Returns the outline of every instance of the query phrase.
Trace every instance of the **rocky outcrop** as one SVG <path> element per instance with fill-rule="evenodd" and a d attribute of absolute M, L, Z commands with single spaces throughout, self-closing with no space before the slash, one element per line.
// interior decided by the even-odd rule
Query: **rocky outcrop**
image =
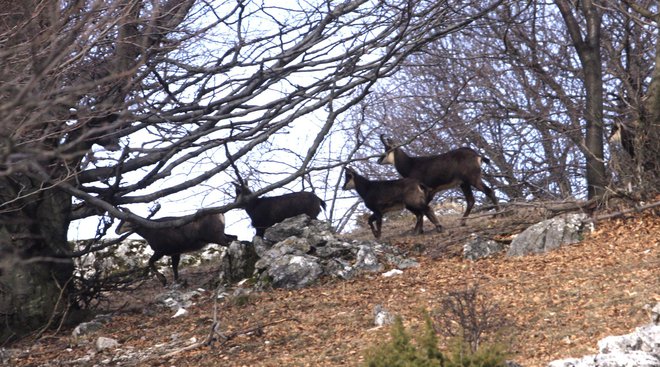
<path fill-rule="evenodd" d="M 144 239 L 126 239 L 117 245 L 108 247 L 96 252 L 74 259 L 76 275 L 85 278 L 102 277 L 107 274 L 141 268 L 146 268 L 147 263 L 153 252 Z M 225 253 L 225 246 L 214 244 L 209 244 L 199 251 L 181 254 L 181 260 L 180 267 L 199 265 L 206 262 L 214 261 Z M 167 261 L 160 261 L 156 263 L 157 270 L 161 272 L 172 270 Z M 84 249 L 89 240 L 71 241 L 71 244 L 74 249 Z M 106 240 L 102 240 L 99 245 L 103 246 L 106 245 Z"/>
<path fill-rule="evenodd" d="M 263 239 L 256 237 L 253 241 L 254 249 L 259 258 L 254 267 L 259 286 L 294 289 L 305 287 L 316 282 L 321 276 L 330 276 L 347 279 L 364 272 L 379 272 L 384 270 L 387 264 L 402 269 L 418 265 L 416 261 L 403 257 L 396 248 L 373 241 L 344 240 L 334 233 L 328 223 L 301 215 L 286 220 L 267 229 Z"/>
<path fill-rule="evenodd" d="M 549 363 L 547 367 L 656 367 L 660 366 L 660 302 L 651 311 L 651 315 L 652 323 L 639 327 L 629 334 L 617 336 L 610 336 L 603 339 L 598 342 L 599 353 L 595 355 L 591 355 L 580 358 L 573 358 L 558 360 Z"/>
<path fill-rule="evenodd" d="M 231 283 L 239 281 L 243 279 L 251 277 L 254 272 L 255 264 L 259 258 L 259 257 L 252 242 L 244 241 L 233 241 L 221 255 L 220 278 L 221 282 Z"/>
<path fill-rule="evenodd" d="M 531 226 L 517 236 L 512 242 L 506 256 L 521 256 L 531 254 L 543 253 L 565 244 L 571 244 L 579 242 L 583 238 L 585 231 L 593 231 L 593 224 L 590 219 L 586 214 L 569 214 L 558 216 Z"/>
<path fill-rule="evenodd" d="M 100 314 L 95 316 L 93 320 L 86 322 L 84 322 L 76 326 L 72 332 L 73 340 L 77 340 L 87 335 L 95 332 L 101 329 L 111 320 L 111 316 L 102 314 Z"/>
<path fill-rule="evenodd" d="M 532 225 L 516 236 L 509 246 L 499 242 L 474 234 L 463 244 L 463 257 L 469 260 L 475 260 L 491 256 L 501 252 L 506 251 L 507 256 L 520 256 L 543 253 L 557 248 L 563 245 L 577 243 L 584 237 L 585 232 L 593 230 L 593 223 L 586 214 L 569 214 L 552 218 Z"/>

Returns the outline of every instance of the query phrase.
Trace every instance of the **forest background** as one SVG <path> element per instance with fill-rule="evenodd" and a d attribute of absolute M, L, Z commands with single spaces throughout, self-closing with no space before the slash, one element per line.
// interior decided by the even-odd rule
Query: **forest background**
<path fill-rule="evenodd" d="M 654 197 L 658 187 L 660 84 L 658 28 L 660 21 L 658 1 L 572 1 L 368 0 L 287 2 L 245 1 L 224 2 L 163 0 L 79 1 L 0 0 L 0 30 L 0 115 L 0 315 L 5 325 L 0 341 L 34 330 L 52 318 L 75 313 L 79 280 L 74 277 L 73 259 L 117 243 L 104 241 L 118 217 L 153 227 L 172 225 L 148 221 L 148 216 L 177 215 L 181 224 L 209 212 L 236 213 L 231 183 L 239 172 L 259 195 L 312 189 L 330 204 L 326 216 L 337 230 L 344 228 L 359 205 L 353 194 L 340 192 L 342 166 L 349 164 L 371 178 L 396 177 L 391 167 L 378 167 L 368 159 L 382 153 L 379 134 L 396 138 L 411 155 L 426 155 L 468 145 L 490 159 L 485 179 L 503 202 L 538 200 L 587 200 L 597 206 L 613 194 L 638 202 Z M 69 234 L 78 221 L 94 219 L 94 238 L 77 248 L 71 248 Z M 607 144 L 607 137 L 617 130 L 622 143 Z"/>

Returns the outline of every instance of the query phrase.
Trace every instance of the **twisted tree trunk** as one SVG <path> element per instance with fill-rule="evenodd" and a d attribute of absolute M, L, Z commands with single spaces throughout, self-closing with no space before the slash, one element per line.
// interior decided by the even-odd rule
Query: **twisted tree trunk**
<path fill-rule="evenodd" d="M 61 258 L 62 254 L 71 250 L 67 242 L 68 216 L 71 200 L 70 196 L 54 189 L 45 190 L 41 189 L 39 183 L 13 176 L 0 178 L 0 201 L 6 203 L 17 188 L 33 194 L 12 203 L 11 208 L 5 208 L 0 215 L 0 316 L 3 327 L 0 328 L 0 344 L 9 338 L 21 336 L 47 325 L 49 320 L 58 320 L 69 305 L 69 293 L 73 271 L 73 264 L 71 258 Z"/>

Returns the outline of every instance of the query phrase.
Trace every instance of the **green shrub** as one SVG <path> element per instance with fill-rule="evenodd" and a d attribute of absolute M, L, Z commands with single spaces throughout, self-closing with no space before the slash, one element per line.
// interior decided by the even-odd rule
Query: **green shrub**
<path fill-rule="evenodd" d="M 438 349 L 438 342 L 431 318 L 426 314 L 424 328 L 417 337 L 411 337 L 404 327 L 401 318 L 397 317 L 391 328 L 391 340 L 387 343 L 372 347 L 367 351 L 364 366 L 371 367 L 506 367 L 505 360 L 507 355 L 504 348 L 498 345 L 482 345 L 476 352 L 472 352 L 468 343 L 461 339 L 457 339 L 447 356 Z"/>
<path fill-rule="evenodd" d="M 457 339 L 450 348 L 448 362 L 444 367 L 506 367 L 506 358 L 508 354 L 503 346 L 499 344 L 483 344 L 473 353 L 471 347 L 464 339 Z"/>
<path fill-rule="evenodd" d="M 444 357 L 437 348 L 437 340 L 429 317 L 427 317 L 427 322 L 424 330 L 417 341 L 417 346 L 411 343 L 411 338 L 404 328 L 401 318 L 397 317 L 391 329 L 391 341 L 383 345 L 372 347 L 367 353 L 365 366 L 372 367 L 426 367 L 443 366 Z"/>

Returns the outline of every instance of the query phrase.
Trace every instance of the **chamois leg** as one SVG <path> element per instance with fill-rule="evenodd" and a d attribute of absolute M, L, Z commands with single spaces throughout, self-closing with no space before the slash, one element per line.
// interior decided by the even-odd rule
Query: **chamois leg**
<path fill-rule="evenodd" d="M 423 216 L 424 216 L 423 212 L 417 210 L 412 212 L 416 215 L 416 224 L 413 233 L 418 234 L 422 234 L 423 232 Z"/>
<path fill-rule="evenodd" d="M 470 213 L 475 203 L 475 199 L 471 189 L 471 185 L 469 183 L 465 182 L 460 185 L 460 187 L 464 194 L 466 201 L 466 209 L 460 223 L 462 227 L 466 225 L 466 218 Z"/>
<path fill-rule="evenodd" d="M 443 228 L 430 205 L 429 205 L 425 208 L 424 213 L 427 217 L 435 226 L 438 233 L 443 232 Z"/>
<path fill-rule="evenodd" d="M 155 262 L 162 258 L 164 254 L 159 252 L 155 252 L 151 257 L 148 262 L 149 269 L 154 272 L 163 285 L 164 286 L 167 284 L 166 277 L 158 271 L 155 265 Z"/>
<path fill-rule="evenodd" d="M 378 213 L 374 213 L 369 217 L 368 222 L 373 234 L 374 234 L 375 238 L 380 238 L 381 233 L 382 219 L 382 214 Z M 374 222 L 375 221 L 376 222 L 376 226 L 374 227 L 373 221 Z"/>
<path fill-rule="evenodd" d="M 175 283 L 178 282 L 179 277 L 178 274 L 178 267 L 180 260 L 180 254 L 173 254 L 175 255 L 171 255 L 172 262 L 172 266 L 174 277 L 174 281 Z"/>
<path fill-rule="evenodd" d="M 256 231 L 256 236 L 263 237 L 265 233 L 265 227 L 256 227 L 255 225 Z"/>
<path fill-rule="evenodd" d="M 238 237 L 234 235 L 228 234 L 223 234 L 221 239 L 219 241 L 221 242 L 216 242 L 219 244 L 227 246 L 227 245 L 231 244 L 231 242 L 238 240 Z"/>
<path fill-rule="evenodd" d="M 473 186 L 484 193 L 493 203 L 497 212 L 500 210 L 497 197 L 495 195 L 493 190 L 483 182 L 484 181 L 480 178 L 477 183 L 477 184 Z"/>

